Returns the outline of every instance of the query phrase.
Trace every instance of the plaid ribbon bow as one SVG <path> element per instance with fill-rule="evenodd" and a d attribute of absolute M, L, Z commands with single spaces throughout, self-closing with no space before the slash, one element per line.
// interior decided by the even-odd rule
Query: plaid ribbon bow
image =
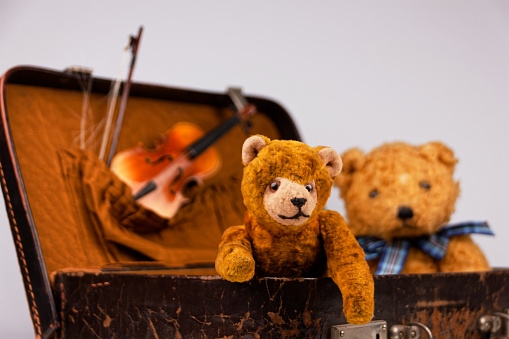
<path fill-rule="evenodd" d="M 446 252 L 450 237 L 455 236 L 469 234 L 477 234 L 494 235 L 486 222 L 466 222 L 458 224 L 446 226 L 433 235 L 414 238 L 395 238 L 388 242 L 380 238 L 363 236 L 357 238 L 357 240 L 365 252 L 365 258 L 367 261 L 381 257 L 375 274 L 400 274 L 411 246 L 419 247 L 435 259 L 441 260 Z"/>

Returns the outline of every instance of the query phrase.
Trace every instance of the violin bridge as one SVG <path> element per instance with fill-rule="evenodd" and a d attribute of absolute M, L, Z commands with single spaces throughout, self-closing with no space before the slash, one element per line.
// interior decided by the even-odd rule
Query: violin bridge
<path fill-rule="evenodd" d="M 182 177 L 184 173 L 184 169 L 181 167 L 179 167 L 178 170 L 178 174 L 175 178 L 170 184 L 169 188 L 172 195 L 175 195 L 176 193 L 175 189 L 173 188 L 176 182 Z"/>

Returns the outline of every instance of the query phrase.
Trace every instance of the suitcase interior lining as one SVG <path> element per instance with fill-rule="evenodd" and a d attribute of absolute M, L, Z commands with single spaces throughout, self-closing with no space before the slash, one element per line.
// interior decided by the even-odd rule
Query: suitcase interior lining
<path fill-rule="evenodd" d="M 83 93 L 77 90 L 17 84 L 6 84 L 5 92 L 10 130 L 28 200 L 48 273 L 62 268 L 100 266 L 115 262 L 145 260 L 168 261 L 170 252 L 194 252 L 205 251 L 198 258 L 190 259 L 183 255 L 182 265 L 195 264 L 203 261 L 212 262 L 222 232 L 226 227 L 241 223 L 244 212 L 240 192 L 240 182 L 242 170 L 240 151 L 246 135 L 240 126 L 236 126 L 215 144 L 221 155 L 222 167 L 216 175 L 205 182 L 202 193 L 194 202 L 183 207 L 173 220 L 159 230 L 142 232 L 128 228 L 123 225 L 113 225 L 106 233 L 101 215 L 117 215 L 110 211 L 98 213 L 90 208 L 102 209 L 99 201 L 92 203 L 84 202 L 83 192 L 91 187 L 96 179 L 106 178 L 114 182 L 114 188 L 121 187 L 105 166 L 93 166 L 99 163 L 95 158 L 99 148 L 99 136 L 92 137 L 87 144 L 88 152 L 79 151 L 79 138 Z M 133 96 L 128 102 L 122 131 L 117 149 L 122 150 L 134 146 L 140 141 L 149 147 L 158 136 L 178 121 L 189 121 L 207 131 L 234 114 L 228 106 L 185 102 Z M 92 114 L 88 119 L 87 130 L 90 137 L 107 108 L 107 94 L 91 92 L 89 100 Z M 261 112 L 252 118 L 251 134 L 261 133 L 272 138 L 280 138 L 281 134 L 277 126 L 268 115 Z M 95 193 L 96 198 L 102 193 L 100 186 Z M 178 255 L 169 264 L 178 264 Z"/>

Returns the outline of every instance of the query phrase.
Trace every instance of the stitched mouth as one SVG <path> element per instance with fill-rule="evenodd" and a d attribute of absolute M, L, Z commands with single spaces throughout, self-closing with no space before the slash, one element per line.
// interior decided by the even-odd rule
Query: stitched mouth
<path fill-rule="evenodd" d="M 303 213 L 299 207 L 299 210 L 295 215 L 290 217 L 279 214 L 278 215 L 280 218 L 285 219 L 297 219 L 301 217 L 302 216 L 307 218 L 311 217 L 308 215 Z"/>
<path fill-rule="evenodd" d="M 401 228 L 406 229 L 416 229 L 419 227 L 411 225 L 410 225 L 404 222 L 403 223 Z"/>

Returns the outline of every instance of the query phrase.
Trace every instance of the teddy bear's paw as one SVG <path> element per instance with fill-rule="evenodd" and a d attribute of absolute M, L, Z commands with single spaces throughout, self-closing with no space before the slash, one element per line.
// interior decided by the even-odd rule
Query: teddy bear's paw
<path fill-rule="evenodd" d="M 373 319 L 374 304 L 371 300 L 359 299 L 354 301 L 351 303 L 344 303 L 344 310 L 345 316 L 350 324 L 358 325 L 367 323 Z"/>
<path fill-rule="evenodd" d="M 230 252 L 225 255 L 216 262 L 216 269 L 221 276 L 226 280 L 233 282 L 244 282 L 249 280 L 254 277 L 255 269 L 255 263 L 254 259 L 250 253 L 243 249 L 239 248 L 233 248 Z"/>
<path fill-rule="evenodd" d="M 373 314 L 357 314 L 359 315 L 354 315 L 346 316 L 348 323 L 352 324 L 357 325 L 365 324 L 371 321 L 373 317 Z"/>

